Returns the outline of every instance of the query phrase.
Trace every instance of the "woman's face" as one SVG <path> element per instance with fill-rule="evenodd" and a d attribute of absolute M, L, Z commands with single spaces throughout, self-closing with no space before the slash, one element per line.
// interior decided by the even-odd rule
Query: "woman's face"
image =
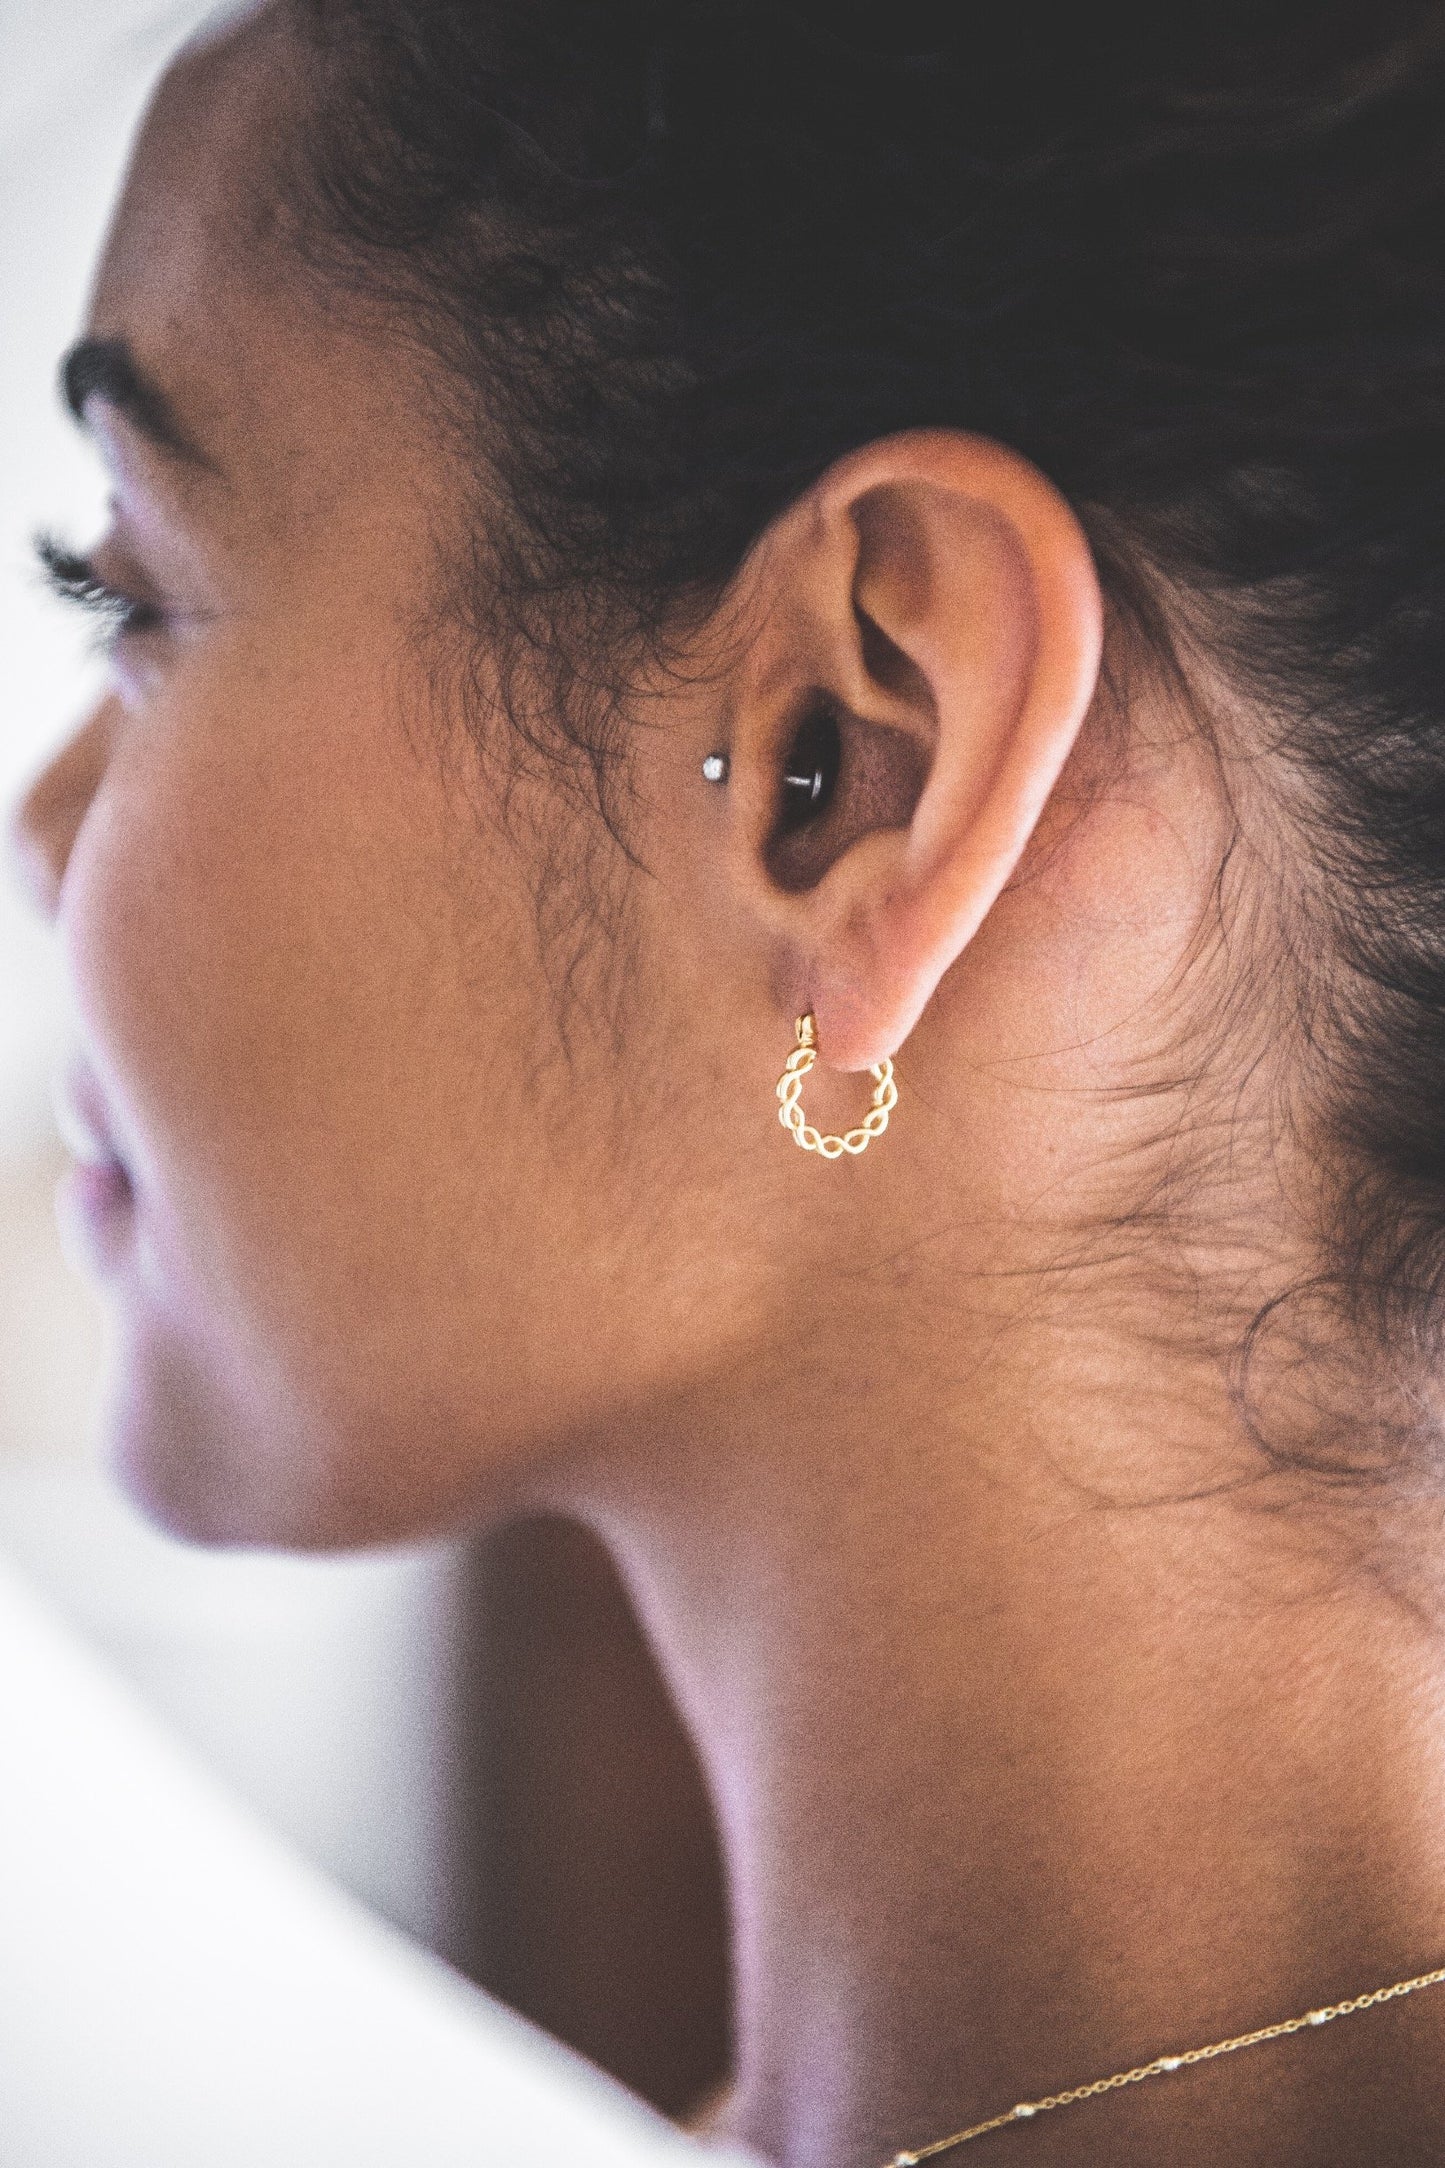
<path fill-rule="evenodd" d="M 291 97 L 285 35 L 262 22 L 183 63 L 152 114 L 103 262 L 76 390 L 113 482 L 113 512 L 94 570 L 133 606 L 97 710 L 34 791 L 23 817 L 28 857 L 53 907 L 78 1006 L 81 1051 L 61 1095 L 83 1165 L 66 1202 L 76 1235 L 106 1278 L 120 1333 L 109 1435 L 129 1485 L 165 1520 L 202 1536 L 342 1543 L 432 1528 L 506 1496 L 517 1468 L 713 1360 L 738 1320 L 722 1221 L 706 1210 L 709 1143 L 688 1144 L 689 1185 L 657 1179 L 677 1159 L 663 984 L 685 1004 L 701 973 L 683 898 L 608 861 L 626 932 L 598 932 L 568 833 L 596 835 L 544 782 L 518 784 L 504 823 L 491 767 L 485 774 L 423 638 L 443 562 L 473 495 L 419 398 L 413 359 L 327 310 L 288 261 L 266 218 L 268 158 Z M 707 797 L 685 720 L 653 763 L 653 812 L 676 790 Z M 659 961 L 645 1018 L 628 1014 L 612 975 L 622 945 Z"/>

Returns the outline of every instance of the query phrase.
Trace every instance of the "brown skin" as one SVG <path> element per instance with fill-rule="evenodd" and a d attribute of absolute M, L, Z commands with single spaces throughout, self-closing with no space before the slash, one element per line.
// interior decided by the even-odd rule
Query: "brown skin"
<path fill-rule="evenodd" d="M 268 11 L 175 70 L 147 127 L 98 279 L 93 329 L 129 340 L 216 472 L 161 456 L 99 398 L 87 416 L 116 484 L 101 571 L 162 609 L 161 627 L 123 637 L 102 704 L 23 809 L 22 852 L 57 922 L 92 1071 L 133 1193 L 106 1238 L 120 1349 L 108 1436 L 125 1480 L 159 1517 L 199 1537 L 321 1546 L 399 1538 L 542 1505 L 589 1518 L 620 1557 L 697 1736 L 718 1798 L 736 1904 L 740 1998 L 735 2131 L 792 2168 L 861 2168 L 1019 2098 L 1352 1993 L 1445 1956 L 1441 1655 L 1429 1575 L 1395 1586 L 1423 1507 L 1332 1518 L 1257 1476 L 1217 1359 L 1259 1301 L 1307 1259 L 1317 1160 L 1279 1120 L 1294 1095 L 1278 980 L 1282 796 L 1265 763 L 1223 758 L 1143 668 L 1102 691 L 1100 590 L 1076 520 L 1047 479 L 999 446 L 940 432 L 870 445 L 832 471 L 762 539 L 685 674 L 650 686 L 636 754 L 632 869 L 541 775 L 498 806 L 506 738 L 481 759 L 424 632 L 471 503 L 403 343 L 307 286 L 266 215 L 270 146 L 296 118 L 285 30 Z M 1445 2001 L 1424 1998 L 1005 2134 L 1021 2163 L 1407 2163 L 1445 2153 Z M 802 695 L 823 685 L 849 714 L 844 781 L 808 883 L 780 882 L 770 840 L 783 755 Z M 869 1061 L 896 1052 L 903 1097 L 891 1132 L 864 1159 L 825 1166 L 781 1135 L 771 1092 L 803 1007 L 817 1012 L 823 1060 L 805 1101 L 831 1127 L 857 1116 Z M 537 921 L 588 923 L 582 857 L 605 864 L 614 930 L 594 933 L 564 1002 L 559 948 Z M 715 746 L 732 756 L 726 790 L 699 773 Z M 1225 916 L 1215 881 L 1237 822 Z"/>

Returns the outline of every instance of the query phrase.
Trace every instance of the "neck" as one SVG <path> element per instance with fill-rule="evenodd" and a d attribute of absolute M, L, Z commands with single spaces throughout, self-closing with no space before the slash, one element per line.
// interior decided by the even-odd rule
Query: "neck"
<path fill-rule="evenodd" d="M 1200 1474 L 1243 1465 L 1225 1394 L 1196 1377 L 1167 1394 L 1157 1359 L 1095 1358 L 1014 1337 L 1008 1361 L 972 1367 L 967 1392 L 929 1398 L 894 1332 L 888 1360 L 870 1364 L 855 1319 L 844 1394 L 810 1374 L 726 1412 L 688 1410 L 620 1493 L 588 1505 L 626 1569 L 695 1732 L 714 1787 L 734 1891 L 738 1985 L 736 2135 L 789 2168 L 867 2168 L 1027 2098 L 1266 2023 L 1445 1962 L 1445 1748 L 1439 1720 L 1444 1672 L 1433 1627 L 1319 1525 Z M 1425 1997 L 1049 2117 L 989 2142 L 1026 2168 L 1140 2161 L 1400 2162 L 1441 2157 L 1445 2117 L 1429 2077 L 1445 2038 L 1445 2002 Z"/>

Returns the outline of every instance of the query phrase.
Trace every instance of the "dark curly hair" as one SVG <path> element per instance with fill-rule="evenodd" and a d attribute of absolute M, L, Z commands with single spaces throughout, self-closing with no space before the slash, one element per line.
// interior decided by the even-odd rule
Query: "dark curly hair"
<path fill-rule="evenodd" d="M 488 530 L 465 592 L 491 653 L 547 663 L 563 765 L 606 798 L 625 766 L 616 666 L 714 605 L 759 531 L 838 457 L 872 438 L 918 426 L 966 427 L 1014 445 L 1066 492 L 1091 536 L 1112 608 L 1166 653 L 1173 594 L 1302 780 L 1295 823 L 1310 902 L 1288 995 L 1346 1178 L 1309 1298 L 1342 1299 L 1419 1406 L 1445 1332 L 1445 9 L 1380 0 L 1176 8 L 815 0 L 294 0 L 316 76 L 307 242 L 333 271 L 403 307 L 490 484 Z M 1436 1450 L 1433 1416 L 1396 1428 Z M 1336 1472 L 1382 1465 L 1342 1454 Z"/>

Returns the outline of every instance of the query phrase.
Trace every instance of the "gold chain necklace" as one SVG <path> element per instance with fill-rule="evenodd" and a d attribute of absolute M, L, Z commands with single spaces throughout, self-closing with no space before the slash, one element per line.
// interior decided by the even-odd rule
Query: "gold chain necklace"
<path fill-rule="evenodd" d="M 917 2168 L 920 2163 L 1009 2125 L 1132 2085 L 1325 2024 L 1445 1982 L 1445 1966 L 1332 2005 L 1234 2037 L 1178 2053 L 1161 2054 L 1148 2063 L 1035 2100 L 1020 2102 L 1009 2110 L 930 2144 L 899 2151 L 885 2168 Z"/>

